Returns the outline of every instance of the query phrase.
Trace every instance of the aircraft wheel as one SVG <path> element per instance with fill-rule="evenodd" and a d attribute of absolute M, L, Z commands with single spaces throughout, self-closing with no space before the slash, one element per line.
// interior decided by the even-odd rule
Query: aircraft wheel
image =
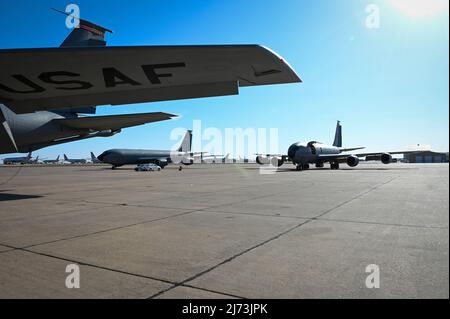
<path fill-rule="evenodd" d="M 298 171 L 302 171 L 303 169 L 303 164 L 300 163 L 296 165 L 296 170 Z"/>
<path fill-rule="evenodd" d="M 111 169 L 114 170 L 116 169 L 116 166 L 112 166 Z"/>
<path fill-rule="evenodd" d="M 303 167 L 304 170 L 308 170 L 310 168 L 309 164 L 304 164 Z"/>
<path fill-rule="evenodd" d="M 330 168 L 333 170 L 335 170 L 339 169 L 339 163 L 335 162 L 330 164 Z"/>

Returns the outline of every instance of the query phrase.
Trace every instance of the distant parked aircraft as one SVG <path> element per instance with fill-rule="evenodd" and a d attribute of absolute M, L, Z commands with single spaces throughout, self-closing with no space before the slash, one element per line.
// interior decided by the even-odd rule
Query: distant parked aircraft
<path fill-rule="evenodd" d="M 66 156 L 66 154 L 62 155 L 64 156 L 64 161 L 69 163 L 72 164 L 83 164 L 87 163 L 87 160 L 85 159 L 71 159 Z"/>
<path fill-rule="evenodd" d="M 91 158 L 92 165 L 93 164 L 98 164 L 103 162 L 101 161 L 95 156 L 93 152 L 90 152 Z"/>
<path fill-rule="evenodd" d="M 55 164 L 60 162 L 60 155 L 58 155 L 56 159 L 52 160 L 44 160 L 43 163 L 48 164 Z"/>
<path fill-rule="evenodd" d="M 3 163 L 7 165 L 16 164 L 29 164 L 33 162 L 32 158 L 32 154 L 30 151 L 27 156 L 17 157 L 4 158 L 3 161 Z"/>

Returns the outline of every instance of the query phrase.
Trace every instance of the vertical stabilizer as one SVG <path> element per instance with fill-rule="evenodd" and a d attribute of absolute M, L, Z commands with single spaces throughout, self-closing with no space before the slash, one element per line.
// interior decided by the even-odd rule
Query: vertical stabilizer
<path fill-rule="evenodd" d="M 192 139 L 192 130 L 188 130 L 178 150 L 180 152 L 189 152 L 191 151 Z"/>
<path fill-rule="evenodd" d="M 78 26 L 74 28 L 60 46 L 61 47 L 97 47 L 106 46 L 105 35 L 106 31 L 112 33 L 112 31 L 108 29 L 88 21 L 56 9 L 53 10 L 73 18 L 74 20 L 78 20 Z"/>
<path fill-rule="evenodd" d="M 338 147 L 342 147 L 342 127 L 339 120 L 338 122 L 337 120 L 336 133 L 335 131 L 335 136 L 333 144 L 333 146 Z"/>

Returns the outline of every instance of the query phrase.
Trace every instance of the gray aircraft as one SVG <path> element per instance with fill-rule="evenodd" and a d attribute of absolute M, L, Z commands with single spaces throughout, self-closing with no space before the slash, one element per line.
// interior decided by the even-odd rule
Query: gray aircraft
<path fill-rule="evenodd" d="M 295 143 L 290 146 L 286 155 L 280 154 L 257 154 L 256 161 L 260 165 L 269 164 L 276 167 L 280 167 L 286 162 L 290 162 L 295 165 L 297 170 L 300 171 L 309 169 L 310 164 L 314 164 L 318 168 L 324 167 L 324 163 L 330 163 L 330 169 L 339 169 L 341 163 L 346 163 L 349 167 L 354 167 L 358 165 L 361 158 L 368 158 L 380 161 L 384 164 L 388 164 L 393 162 L 392 155 L 399 154 L 412 153 L 416 151 L 373 152 L 375 153 L 348 153 L 353 151 L 362 149 L 365 147 L 346 148 L 342 146 L 342 126 L 338 120 L 333 145 L 327 145 L 319 142 L 313 141 L 307 143 L 301 142 Z"/>
<path fill-rule="evenodd" d="M 104 163 L 111 164 L 113 169 L 126 165 L 132 165 L 152 163 L 157 165 L 163 168 L 170 163 L 189 165 L 193 164 L 194 160 L 194 156 L 202 153 L 195 153 L 191 152 L 192 135 L 192 131 L 188 130 L 180 146 L 177 150 L 150 150 L 128 149 L 114 149 L 108 150 L 99 155 L 98 159 Z"/>
<path fill-rule="evenodd" d="M 85 114 L 94 114 L 98 105 L 116 105 L 240 94 L 239 87 L 302 82 L 294 70 L 279 56 L 267 48 L 257 45 L 161 46 L 134 46 L 106 47 L 105 34 L 111 30 L 82 19 L 77 19 L 79 23 L 58 48 L 0 49 L 0 146 L 0 154 L 32 151 L 48 146 L 95 137 L 108 137 L 120 132 L 122 128 L 171 119 L 174 115 L 160 112 L 106 116 L 81 116 Z"/>
<path fill-rule="evenodd" d="M 64 162 L 72 164 L 83 164 L 87 163 L 87 160 L 85 159 L 72 159 L 67 157 L 66 154 L 63 154 L 64 160 Z"/>
<path fill-rule="evenodd" d="M 95 156 L 93 152 L 90 152 L 91 158 L 92 165 L 93 164 L 98 164 L 103 162 L 101 161 Z"/>
<path fill-rule="evenodd" d="M 60 162 L 60 155 L 58 155 L 56 159 L 52 160 L 43 160 L 43 163 L 46 164 L 55 164 Z"/>
<path fill-rule="evenodd" d="M 29 164 L 33 162 L 31 152 L 29 152 L 27 156 L 17 157 L 4 158 L 3 160 L 3 164 L 7 165 L 16 164 Z"/>

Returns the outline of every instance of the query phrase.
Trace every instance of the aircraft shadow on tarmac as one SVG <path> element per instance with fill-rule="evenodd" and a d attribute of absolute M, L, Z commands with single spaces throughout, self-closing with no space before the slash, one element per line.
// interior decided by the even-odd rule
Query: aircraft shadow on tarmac
<path fill-rule="evenodd" d="M 19 194 L 3 193 L 0 189 L 0 202 L 5 201 L 21 200 L 28 199 L 39 198 L 43 196 L 35 195 L 27 195 Z"/>

